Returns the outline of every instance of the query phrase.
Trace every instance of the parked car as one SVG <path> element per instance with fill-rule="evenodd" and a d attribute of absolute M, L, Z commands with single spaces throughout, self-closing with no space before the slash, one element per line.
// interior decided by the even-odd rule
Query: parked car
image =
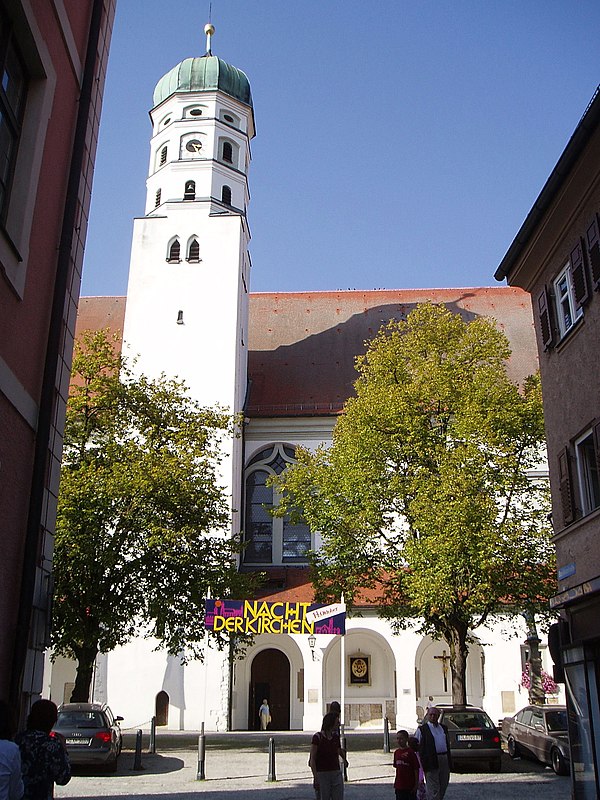
<path fill-rule="evenodd" d="M 570 758 L 566 706 L 545 705 L 543 706 L 527 706 L 511 717 L 504 718 L 501 733 L 506 742 L 509 755 L 514 758 L 520 755 L 532 757 L 551 766 L 556 774 L 561 775 L 570 774 Z"/>
<path fill-rule="evenodd" d="M 440 713 L 440 722 L 447 726 L 452 763 L 463 762 L 485 762 L 491 771 L 497 772 L 501 771 L 501 758 L 502 754 L 500 733 L 491 719 L 485 711 L 475 706 L 449 706 L 439 705 Z"/>
<path fill-rule="evenodd" d="M 115 716 L 107 705 L 95 703 L 69 703 L 61 706 L 58 711 L 58 718 L 53 730 L 64 738 L 68 755 L 72 764 L 83 765 L 102 765 L 111 771 L 116 770 L 118 757 L 122 748 L 122 735 L 119 724 L 123 717 Z"/>

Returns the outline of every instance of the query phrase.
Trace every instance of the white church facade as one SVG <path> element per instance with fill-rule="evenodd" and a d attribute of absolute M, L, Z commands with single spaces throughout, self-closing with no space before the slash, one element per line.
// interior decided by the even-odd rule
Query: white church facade
<path fill-rule="evenodd" d="M 167 374 L 184 380 L 199 403 L 208 406 L 218 404 L 244 417 L 242 436 L 223 442 L 222 484 L 231 500 L 231 534 L 243 533 L 246 544 L 239 569 L 266 572 L 267 581 L 260 599 L 293 603 L 313 601 L 307 552 L 319 546 L 319 538 L 306 527 L 271 517 L 265 507 L 277 502 L 265 477 L 286 468 L 299 445 L 311 448 L 330 441 L 335 421 L 353 390 L 355 358 L 384 322 L 406 315 L 415 304 L 426 300 L 443 303 L 468 319 L 481 315 L 495 318 L 510 340 L 513 352 L 509 367 L 512 379 L 521 380 L 538 368 L 529 297 L 515 287 L 251 294 L 248 220 L 250 143 L 254 135 L 254 113 L 249 83 L 245 74 L 210 53 L 210 28 L 207 52 L 203 57 L 184 60 L 159 81 L 154 94 L 145 213 L 134 224 L 127 297 L 81 298 L 77 329 L 109 328 L 122 334 L 124 355 L 138 357 L 136 368 L 148 375 Z M 319 634 L 313 642 L 306 635 L 259 634 L 240 660 L 210 649 L 205 662 L 184 665 L 142 637 L 97 659 L 92 699 L 109 703 L 128 729 L 147 726 L 152 717 L 172 729 L 245 730 L 258 728 L 258 707 L 265 696 L 270 702 L 273 730 L 317 730 L 330 701 L 343 699 L 346 728 L 381 728 L 386 717 L 392 726 L 414 726 L 431 695 L 437 703 L 451 702 L 451 683 L 446 644 L 417 634 L 418 624 L 396 636 L 367 598 L 348 619 L 343 649 L 340 636 Z M 467 691 L 470 703 L 482 705 L 495 720 L 528 703 L 520 678 L 527 658 L 526 627 L 518 617 L 513 625 L 475 630 L 468 660 Z M 58 703 L 68 700 L 74 676 L 74 663 L 59 658 L 47 671 L 48 694 Z M 350 667 L 359 658 L 367 671 L 356 677 Z M 552 671 L 544 648 L 544 668 Z"/>

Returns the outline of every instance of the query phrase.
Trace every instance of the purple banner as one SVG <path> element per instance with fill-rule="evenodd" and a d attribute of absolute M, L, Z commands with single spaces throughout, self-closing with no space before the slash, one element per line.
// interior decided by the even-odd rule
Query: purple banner
<path fill-rule="evenodd" d="M 206 599 L 205 604 L 205 627 L 210 630 L 235 634 L 326 634 L 341 635 L 345 634 L 345 611 L 331 616 L 323 617 L 314 622 L 309 622 L 306 614 L 329 607 L 324 604 L 311 604 L 307 603 L 223 600 Z"/>

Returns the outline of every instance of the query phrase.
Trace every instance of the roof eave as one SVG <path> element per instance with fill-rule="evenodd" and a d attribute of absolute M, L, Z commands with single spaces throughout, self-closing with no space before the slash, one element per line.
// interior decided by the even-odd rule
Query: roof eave
<path fill-rule="evenodd" d="M 600 85 L 596 91 L 589 105 L 530 211 L 493 276 L 498 281 L 504 280 L 510 273 L 530 239 L 533 232 L 556 197 L 576 162 L 600 123 Z"/>

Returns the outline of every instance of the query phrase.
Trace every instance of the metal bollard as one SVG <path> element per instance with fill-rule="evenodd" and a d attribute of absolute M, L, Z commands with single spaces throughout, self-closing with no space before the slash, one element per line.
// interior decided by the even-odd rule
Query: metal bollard
<path fill-rule="evenodd" d="M 206 752 L 204 728 L 204 723 L 202 723 L 201 732 L 198 738 L 198 759 L 196 780 L 206 780 L 205 771 L 205 758 Z"/>
<path fill-rule="evenodd" d="M 348 782 L 347 761 L 347 740 L 344 732 L 340 741 L 342 750 L 343 750 L 345 755 L 345 759 L 343 769 L 343 776 L 344 782 Z"/>
<path fill-rule="evenodd" d="M 267 781 L 272 782 L 276 782 L 275 759 L 275 741 L 273 737 L 269 737 L 269 769 Z"/>
<path fill-rule="evenodd" d="M 154 715 L 151 720 L 149 752 L 153 754 L 156 753 L 156 718 Z"/>
<path fill-rule="evenodd" d="M 390 753 L 390 740 L 389 721 L 386 716 L 384 719 L 384 727 L 383 750 L 384 753 Z"/>
<path fill-rule="evenodd" d="M 136 740 L 133 770 L 143 770 L 142 761 L 142 730 L 138 728 L 136 735 Z"/>

